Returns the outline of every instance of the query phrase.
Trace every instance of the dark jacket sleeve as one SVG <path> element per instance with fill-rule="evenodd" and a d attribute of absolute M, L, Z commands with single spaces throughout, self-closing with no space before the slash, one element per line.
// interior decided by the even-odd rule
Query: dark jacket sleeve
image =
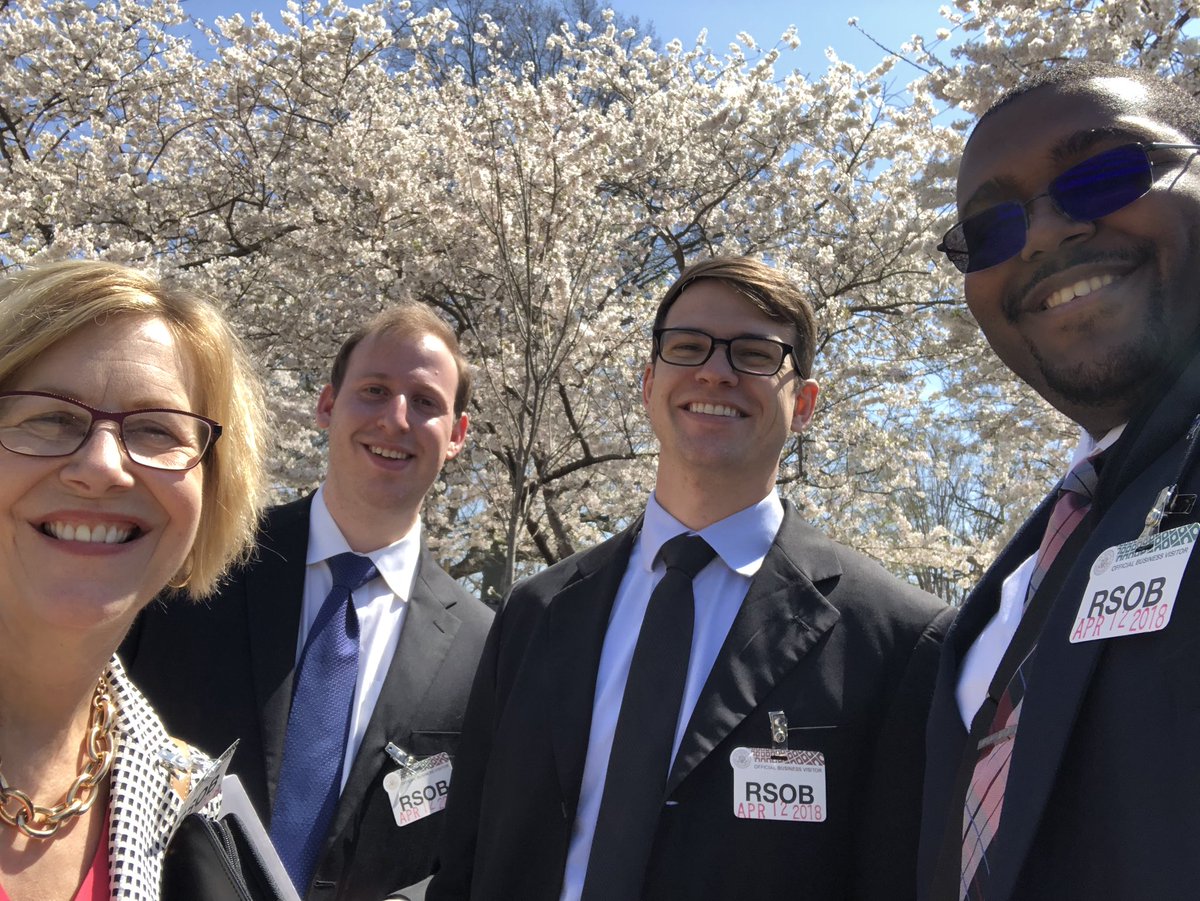
<path fill-rule="evenodd" d="M 925 754 L 925 727 L 937 674 L 941 645 L 958 609 L 948 606 L 940 609 L 920 634 L 907 659 L 885 713 L 873 753 L 873 762 L 858 830 L 854 879 L 855 897 L 862 899 L 915 899 L 917 891 L 915 865 L 918 844 Z"/>
<path fill-rule="evenodd" d="M 477 669 L 466 711 L 446 809 L 442 843 L 434 877 L 426 889 L 426 901 L 444 901 L 469 898 L 484 782 L 490 756 L 498 705 L 497 682 L 498 651 L 505 618 L 502 612 L 494 620 Z"/>

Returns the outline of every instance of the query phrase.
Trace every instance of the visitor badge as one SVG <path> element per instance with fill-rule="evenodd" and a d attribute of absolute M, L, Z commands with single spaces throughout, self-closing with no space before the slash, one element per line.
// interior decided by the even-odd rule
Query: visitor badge
<path fill-rule="evenodd" d="M 1161 631 L 1168 625 L 1176 603 L 1183 574 L 1200 531 L 1200 523 L 1194 523 L 1108 548 L 1100 554 L 1092 565 L 1090 577 L 1070 633 L 1069 642 L 1075 643 Z"/>
<path fill-rule="evenodd" d="M 823 822 L 827 816 L 825 756 L 821 752 L 797 750 L 778 750 L 740 747 L 734 750 L 730 758 L 733 774 L 733 812 L 737 818 L 797 822 Z"/>
<path fill-rule="evenodd" d="M 404 826 L 437 812 L 445 807 L 450 783 L 452 766 L 449 753 L 441 752 L 387 773 L 383 780 L 383 786 L 389 797 L 397 826 Z"/>

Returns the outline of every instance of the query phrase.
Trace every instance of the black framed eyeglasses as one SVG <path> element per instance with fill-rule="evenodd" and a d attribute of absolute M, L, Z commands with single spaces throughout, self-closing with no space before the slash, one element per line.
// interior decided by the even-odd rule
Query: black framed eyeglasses
<path fill-rule="evenodd" d="M 718 339 L 700 330 L 681 328 L 660 328 L 653 331 L 655 355 L 671 365 L 698 367 L 707 362 L 718 345 L 724 346 L 728 363 L 733 370 L 746 374 L 765 376 L 775 375 L 781 368 L 785 359 L 791 355 L 795 361 L 793 346 L 784 342 L 764 337 L 741 336 L 730 339 Z"/>
<path fill-rule="evenodd" d="M 963 273 L 976 272 L 999 264 L 1019 254 L 1026 242 L 1029 221 L 1028 208 L 1036 200 L 1047 196 L 1059 212 L 1075 221 L 1090 222 L 1117 211 L 1148 193 L 1154 182 L 1155 170 L 1147 153 L 1158 150 L 1200 150 L 1200 145 L 1156 142 L 1138 142 L 1124 145 L 1093 155 L 1058 175 L 1044 192 L 1024 202 L 1009 201 L 994 205 L 962 220 L 948 230 L 937 248 Z"/>
<path fill-rule="evenodd" d="M 178 471 L 191 469 L 201 461 L 220 436 L 222 427 L 213 420 L 185 411 L 155 408 L 116 412 L 99 410 L 75 400 L 50 393 L 31 391 L 0 392 L 0 446 L 14 453 L 37 457 L 62 457 L 72 455 L 85 444 L 97 422 L 110 421 L 116 424 L 120 444 L 133 462 L 155 469 Z"/>

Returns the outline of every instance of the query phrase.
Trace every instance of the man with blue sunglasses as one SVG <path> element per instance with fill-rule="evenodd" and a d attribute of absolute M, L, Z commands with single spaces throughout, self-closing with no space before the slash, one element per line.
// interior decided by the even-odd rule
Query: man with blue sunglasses
<path fill-rule="evenodd" d="M 982 116 L 966 145 L 958 177 L 958 221 L 938 246 L 964 275 L 967 304 L 1000 360 L 1081 428 L 1081 443 L 1062 482 L 1018 532 L 966 602 L 944 645 L 930 721 L 919 870 L 920 896 L 928 901 L 1074 899 L 1163 899 L 1195 896 L 1200 877 L 1200 629 L 1200 569 L 1190 564 L 1200 527 L 1200 291 L 1200 103 L 1177 87 L 1143 71 L 1076 62 L 1048 69 L 1006 94 Z"/>

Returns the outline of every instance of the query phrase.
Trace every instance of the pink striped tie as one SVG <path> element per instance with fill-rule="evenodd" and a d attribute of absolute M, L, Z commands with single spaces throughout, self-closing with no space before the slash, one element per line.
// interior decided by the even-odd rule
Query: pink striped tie
<path fill-rule="evenodd" d="M 1033 653 L 1035 643 L 1016 670 L 999 700 L 986 737 L 979 744 L 979 754 L 965 798 L 963 823 L 960 898 L 983 901 L 980 879 L 988 872 L 987 850 L 998 830 L 1002 814 L 1004 795 L 1026 683 L 1024 671 Z M 1026 607 L 1067 539 L 1085 515 L 1091 503 L 1097 480 L 1097 473 L 1092 461 L 1084 459 L 1065 477 L 1041 543 L 1025 600 Z"/>

